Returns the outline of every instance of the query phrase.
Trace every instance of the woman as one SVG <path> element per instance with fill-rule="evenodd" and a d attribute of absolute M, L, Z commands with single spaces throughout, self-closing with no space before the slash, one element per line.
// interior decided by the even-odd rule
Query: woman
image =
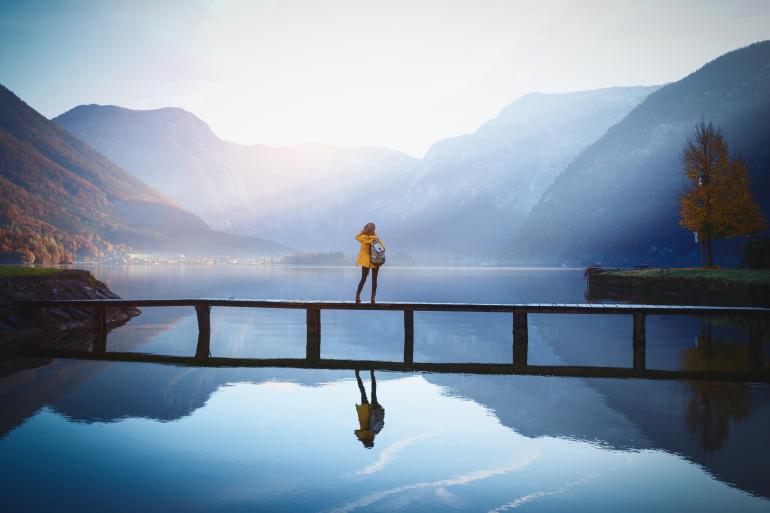
<path fill-rule="evenodd" d="M 362 230 L 355 238 L 360 244 L 360 249 L 356 265 L 362 266 L 362 273 L 355 297 L 356 304 L 361 302 L 360 295 L 369 273 L 370 269 L 372 273 L 372 282 L 371 303 L 375 303 L 379 265 L 371 262 L 371 245 L 377 239 L 382 246 L 382 242 L 375 233 L 375 224 L 370 222 L 366 224 Z"/>

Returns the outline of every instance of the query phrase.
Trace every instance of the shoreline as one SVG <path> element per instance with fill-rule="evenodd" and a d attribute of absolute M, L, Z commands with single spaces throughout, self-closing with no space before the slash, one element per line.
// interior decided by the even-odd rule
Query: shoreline
<path fill-rule="evenodd" d="M 120 299 L 104 282 L 97 280 L 88 270 L 74 269 L 33 268 L 15 266 L 2 266 L 0 270 L 0 350 L 10 349 L 31 339 L 56 336 L 71 330 L 83 330 L 91 328 L 93 324 L 93 314 L 90 308 L 80 309 L 60 308 L 30 309 L 19 302 L 25 301 L 55 299 Z M 141 312 L 135 308 L 110 308 L 107 317 L 107 325 L 111 328 L 124 324 Z"/>
<path fill-rule="evenodd" d="M 656 302 L 686 299 L 689 303 L 696 301 L 702 304 L 726 304 L 748 306 L 770 306 L 770 270 L 712 269 L 686 268 L 681 269 L 606 270 L 600 269 L 590 269 L 586 271 L 588 286 L 588 298 L 593 299 L 613 299 L 627 301 L 649 300 Z"/>
<path fill-rule="evenodd" d="M 170 264 L 120 263 L 76 262 L 72 264 L 29 265 L 30 268 L 45 269 L 78 270 L 76 266 L 101 267 L 125 267 L 148 268 L 187 268 L 191 269 L 210 268 L 296 268 L 353 269 L 358 268 L 355 263 L 345 264 L 320 264 L 316 265 L 300 264 L 203 264 L 199 263 L 191 264 L 182 264 L 176 263 Z M 553 267 L 490 265 L 412 265 L 386 264 L 387 268 L 411 270 L 448 270 L 509 271 L 548 271 L 583 272 L 586 267 Z M 0 264 L 0 271 L 5 266 L 16 268 L 16 264 Z"/>

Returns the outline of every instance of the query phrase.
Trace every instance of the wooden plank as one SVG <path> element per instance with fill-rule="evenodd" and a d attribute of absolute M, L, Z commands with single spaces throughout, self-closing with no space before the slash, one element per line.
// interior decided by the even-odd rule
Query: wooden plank
<path fill-rule="evenodd" d="M 388 361 L 317 359 L 268 359 L 212 357 L 200 360 L 192 357 L 122 352 L 95 353 L 82 351 L 28 348 L 23 351 L 25 355 L 47 358 L 68 358 L 86 360 L 130 362 L 138 362 L 199 367 L 271 367 L 294 368 L 351 370 L 366 368 L 377 370 L 412 372 L 430 372 L 476 374 L 521 375 L 591 378 L 635 378 L 657 380 L 698 380 L 740 382 L 755 382 L 770 383 L 770 372 L 718 371 L 637 370 L 627 368 L 607 367 L 553 366 L 529 365 L 522 367 L 511 364 L 452 363 L 416 363 L 410 364 Z"/>
<path fill-rule="evenodd" d="M 236 299 L 206 298 L 189 298 L 185 299 L 110 299 L 88 300 L 54 300 L 19 302 L 25 305 L 40 307 L 91 307 L 95 304 L 101 304 L 117 307 L 154 307 L 193 306 L 197 304 L 206 304 L 210 306 L 294 309 L 370 310 L 401 311 L 408 309 L 415 311 L 511 312 L 519 310 L 531 313 L 619 313 L 627 313 L 633 311 L 643 311 L 649 314 L 700 315 L 723 315 L 770 316 L 770 309 L 758 307 L 719 307 L 676 305 L 629 305 L 601 304 L 553 304 L 545 303 L 511 304 L 439 303 L 366 303 L 319 301 Z"/>
<path fill-rule="evenodd" d="M 404 363 L 408 364 L 413 363 L 414 347 L 414 318 L 413 311 L 405 308 L 404 313 Z"/>

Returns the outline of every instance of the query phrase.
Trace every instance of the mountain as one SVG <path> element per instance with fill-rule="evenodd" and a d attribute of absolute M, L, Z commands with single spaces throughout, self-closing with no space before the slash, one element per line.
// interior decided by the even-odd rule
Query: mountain
<path fill-rule="evenodd" d="M 378 148 L 345 148 L 308 144 L 279 148 L 264 146 L 243 146 L 220 140 L 202 120 L 180 109 L 137 111 L 112 106 L 80 105 L 53 120 L 84 139 L 114 161 L 216 226 L 235 233 L 264 237 L 309 250 L 330 250 L 350 248 L 353 234 L 366 222 L 372 219 L 397 252 L 429 254 L 436 249 L 454 254 L 479 256 L 492 254 L 532 208 L 546 188 L 576 154 L 597 139 L 653 91 L 655 87 L 621 87 L 567 94 L 531 94 L 513 103 L 475 133 L 438 142 L 421 161 L 396 151 Z M 425 237 L 424 233 L 435 233 L 438 237 Z"/>
<path fill-rule="evenodd" d="M 0 250 L 4 255 L 42 263 L 56 263 L 84 257 L 96 256 L 117 247 L 149 251 L 222 252 L 239 249 L 257 253 L 277 251 L 281 247 L 265 241 L 244 238 L 213 231 L 198 217 L 178 207 L 174 202 L 125 171 L 67 131 L 48 120 L 26 104 L 5 87 L 0 86 L 0 223 Z"/>
<path fill-rule="evenodd" d="M 201 215 L 222 212 L 230 205 L 244 205 L 250 202 L 250 192 L 232 164 L 239 147 L 217 138 L 208 125 L 193 115 L 179 108 L 168 108 L 146 111 L 131 110 L 114 106 L 86 105 L 74 108 L 53 120 L 79 137 L 143 181 L 166 194 L 179 204 L 195 209 Z"/>
<path fill-rule="evenodd" d="M 346 148 L 317 144 L 303 144 L 286 147 L 248 146 L 231 143 L 218 138 L 204 121 L 181 109 L 132 110 L 114 106 L 84 105 L 75 108 L 55 118 L 55 122 L 83 139 L 127 170 L 217 227 L 244 234 L 264 236 L 307 249 L 336 249 L 349 242 L 351 231 L 364 224 L 353 211 L 339 211 L 341 201 L 355 197 L 351 190 L 370 182 L 379 182 L 384 176 L 397 175 L 415 165 L 416 159 L 397 151 L 378 148 Z M 344 242 L 334 235 L 338 226 L 345 233 Z M 345 218 L 352 218 L 350 225 L 337 221 Z"/>
<path fill-rule="evenodd" d="M 595 143 L 583 151 L 552 184 L 516 234 L 509 255 L 518 263 L 555 264 L 590 264 L 621 265 L 647 263 L 653 265 L 694 265 L 700 262 L 692 234 L 678 226 L 679 219 L 677 194 L 686 187 L 680 160 L 681 149 L 697 123 L 703 120 L 712 122 L 721 128 L 731 149 L 748 162 L 755 196 L 766 215 L 770 212 L 770 42 L 765 41 L 725 54 L 683 79 L 660 88 Z M 718 264 L 732 264 L 739 260 L 742 240 L 715 245 Z"/>
<path fill-rule="evenodd" d="M 393 199 L 399 206 L 391 210 L 403 221 L 397 231 L 403 243 L 419 251 L 429 251 L 436 248 L 458 255 L 489 257 L 505 243 L 537 202 L 544 191 L 578 153 L 597 140 L 613 125 L 623 118 L 657 87 L 615 87 L 604 89 L 563 94 L 529 94 L 504 108 L 496 118 L 484 124 L 474 133 L 440 141 L 431 147 L 417 169 L 415 179 L 406 192 Z"/>
<path fill-rule="evenodd" d="M 330 146 L 305 144 L 286 148 L 272 148 L 261 168 L 272 171 L 274 177 L 265 181 L 264 174 L 255 176 L 253 189 L 266 191 L 258 200 L 242 212 L 232 224 L 230 231 L 246 235 L 256 234 L 305 250 L 348 250 L 352 245 L 357 252 L 357 244 L 352 238 L 368 220 L 374 220 L 380 228 L 388 232 L 388 211 L 382 208 L 386 198 L 398 197 L 410 182 L 417 160 L 403 153 L 383 148 L 342 148 Z"/>

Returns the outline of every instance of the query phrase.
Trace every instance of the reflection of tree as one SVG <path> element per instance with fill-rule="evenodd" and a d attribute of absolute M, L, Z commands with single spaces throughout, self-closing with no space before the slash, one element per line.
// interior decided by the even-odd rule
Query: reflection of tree
<path fill-rule="evenodd" d="M 749 412 L 751 396 L 749 387 L 744 383 L 689 381 L 690 395 L 687 406 L 686 421 L 692 434 L 700 444 L 701 448 L 709 453 L 720 449 L 729 435 L 729 422 L 743 420 Z M 682 350 L 681 356 L 682 370 L 713 371 L 721 371 L 746 369 L 749 359 L 748 348 L 743 344 L 712 340 L 711 331 L 711 321 L 704 321 L 696 347 Z"/>

